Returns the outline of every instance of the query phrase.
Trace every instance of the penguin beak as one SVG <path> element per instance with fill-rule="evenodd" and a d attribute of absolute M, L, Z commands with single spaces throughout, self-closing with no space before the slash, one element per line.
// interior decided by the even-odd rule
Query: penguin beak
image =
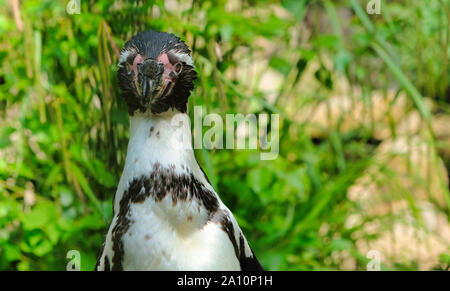
<path fill-rule="evenodd" d="M 153 99 L 152 97 L 155 97 L 150 93 L 154 91 L 154 87 L 155 81 L 152 79 L 146 76 L 143 77 L 142 94 L 142 103 L 145 104 Z M 147 95 L 151 94 L 150 95 L 150 96 Z"/>
<path fill-rule="evenodd" d="M 158 89 L 162 88 L 162 75 L 164 70 L 163 66 L 158 64 L 154 59 L 147 59 L 138 65 L 138 82 L 140 89 L 141 101 L 143 105 L 145 105 L 152 101 L 157 94 L 158 96 Z"/>

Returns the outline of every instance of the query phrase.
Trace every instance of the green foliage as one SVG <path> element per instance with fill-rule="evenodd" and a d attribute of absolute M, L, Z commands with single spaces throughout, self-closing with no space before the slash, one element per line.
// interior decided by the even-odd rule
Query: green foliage
<path fill-rule="evenodd" d="M 297 122 L 291 117 L 294 111 L 309 103 L 319 103 L 329 97 L 341 77 L 367 91 L 377 88 L 384 90 L 396 83 L 407 92 L 426 122 L 431 122 L 422 95 L 430 96 L 441 104 L 447 104 L 449 86 L 448 45 L 449 33 L 448 16 L 440 10 L 444 1 L 383 1 L 383 14 L 379 16 L 360 15 L 365 1 L 230 1 L 128 1 L 81 1 L 81 14 L 68 15 L 65 9 L 66 1 L 20 1 L 21 25 L 14 19 L 12 1 L 0 0 L 0 5 L 7 8 L 0 11 L 0 229 L 0 270 L 64 270 L 67 262 L 66 252 L 73 249 L 80 251 L 83 271 L 92 269 L 112 216 L 112 201 L 124 162 L 128 136 L 128 116 L 116 82 L 116 65 L 120 48 L 135 32 L 150 28 L 174 33 L 184 39 L 193 50 L 193 56 L 199 76 L 189 105 L 205 105 L 209 113 L 280 113 L 280 153 L 276 160 L 261 162 L 258 151 L 205 150 L 196 152 L 197 157 L 224 201 L 233 212 L 262 264 L 269 270 L 300 270 L 340 269 L 342 261 L 333 255 L 340 252 L 350 253 L 362 270 L 368 259 L 357 251 L 354 233 L 361 229 L 345 227 L 345 221 L 355 206 L 346 197 L 347 190 L 372 163 L 374 145 L 366 142 L 370 137 L 370 129 L 362 128 L 346 134 L 332 128 L 327 137 L 316 141 L 305 129 L 305 124 Z M 265 66 L 275 71 L 283 82 L 274 89 L 274 102 L 268 102 L 268 93 L 260 89 L 261 76 L 253 76 L 250 70 L 242 72 L 243 62 L 250 65 L 262 52 L 266 61 Z M 312 91 L 304 93 L 299 85 L 306 70 L 314 67 Z M 338 15 L 338 9 L 346 9 L 352 13 L 348 18 L 351 32 L 343 31 L 343 20 Z M 275 50 L 267 54 L 267 46 L 272 44 Z M 440 259 L 448 264 L 448 255 L 443 254 Z M 323 18 L 329 26 L 320 28 Z M 397 265 L 398 269 L 417 267 Z"/>

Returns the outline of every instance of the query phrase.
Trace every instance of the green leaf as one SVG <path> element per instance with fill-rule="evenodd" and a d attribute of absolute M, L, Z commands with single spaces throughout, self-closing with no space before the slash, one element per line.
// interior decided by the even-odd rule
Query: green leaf
<path fill-rule="evenodd" d="M 272 180 L 272 176 L 270 172 L 267 169 L 263 168 L 257 168 L 249 171 L 247 175 L 247 181 L 250 186 L 256 193 L 260 193 L 267 188 L 271 184 Z"/>
<path fill-rule="evenodd" d="M 333 87 L 333 83 L 332 79 L 331 74 L 325 67 L 321 66 L 315 73 L 314 75 L 315 79 L 319 81 L 322 85 L 331 90 Z"/>
<path fill-rule="evenodd" d="M 282 6 L 298 20 L 302 20 L 305 13 L 306 9 L 307 0 L 285 0 L 281 2 Z"/>
<path fill-rule="evenodd" d="M 45 226 L 50 222 L 55 221 L 57 215 L 56 210 L 53 204 L 49 201 L 45 201 L 38 204 L 27 214 L 23 214 L 22 219 L 23 227 L 25 230 L 40 229 Z"/>
<path fill-rule="evenodd" d="M 53 246 L 49 240 L 42 240 L 32 251 L 35 255 L 40 256 L 42 256 L 50 252 L 53 248 Z"/>
<path fill-rule="evenodd" d="M 3 249 L 4 255 L 7 261 L 15 261 L 20 259 L 21 257 L 21 253 L 19 247 L 14 245 L 9 244 L 5 244 L 0 247 Z"/>
<path fill-rule="evenodd" d="M 94 205 L 98 211 L 102 214 L 105 219 L 106 217 L 104 213 L 100 202 L 95 195 L 86 178 L 81 170 L 73 163 L 71 163 L 71 169 L 73 172 L 76 179 L 77 179 L 85 193 Z"/>
<path fill-rule="evenodd" d="M 60 235 L 60 231 L 56 225 L 54 224 L 49 224 L 43 228 L 44 231 L 52 244 L 56 244 L 58 242 Z"/>
<path fill-rule="evenodd" d="M 282 74 L 286 77 L 287 77 L 290 71 L 292 66 L 291 63 L 286 60 L 279 57 L 273 57 L 270 61 L 268 65 Z"/>

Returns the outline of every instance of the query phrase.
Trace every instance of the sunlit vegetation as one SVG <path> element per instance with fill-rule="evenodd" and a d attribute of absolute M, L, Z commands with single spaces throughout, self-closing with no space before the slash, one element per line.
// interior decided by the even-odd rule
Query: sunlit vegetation
<path fill-rule="evenodd" d="M 180 36 L 191 48 L 199 77 L 189 105 L 193 116 L 193 105 L 204 105 L 204 113 L 280 114 L 280 151 L 277 159 L 261 161 L 259 150 L 196 150 L 197 158 L 225 203 L 233 212 L 262 264 L 269 270 L 365 270 L 370 259 L 366 255 L 371 249 L 381 253 L 381 268 L 391 270 L 448 269 L 450 264 L 449 182 L 450 154 L 450 5 L 448 0 L 417 0 L 381 1 L 381 15 L 366 13 L 367 0 L 207 1 L 99 1 L 81 0 L 81 14 L 67 14 L 65 0 L 0 0 L 0 183 L 0 270 L 66 270 L 68 250 L 80 250 L 82 270 L 92 270 L 112 215 L 112 201 L 124 162 L 129 130 L 128 114 L 116 81 L 117 60 L 122 46 L 134 33 L 147 29 L 163 30 Z"/>

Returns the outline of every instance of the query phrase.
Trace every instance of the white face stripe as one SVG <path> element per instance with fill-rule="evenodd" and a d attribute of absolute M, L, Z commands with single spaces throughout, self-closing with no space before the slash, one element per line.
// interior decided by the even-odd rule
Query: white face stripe
<path fill-rule="evenodd" d="M 122 67 L 122 64 L 126 62 L 127 58 L 132 54 L 135 53 L 135 50 L 131 48 L 132 49 L 123 50 L 120 55 L 119 62 L 118 66 L 121 67 Z"/>
<path fill-rule="evenodd" d="M 169 52 L 176 56 L 179 60 L 185 63 L 190 66 L 194 67 L 194 63 L 192 57 L 187 54 L 172 50 L 172 51 Z M 130 55 L 137 52 L 132 48 L 128 49 L 121 52 L 118 66 L 123 68 L 123 63 L 125 63 Z"/>
<path fill-rule="evenodd" d="M 173 51 L 173 50 L 169 52 L 171 53 L 177 57 L 180 61 L 184 62 L 188 65 L 194 67 L 194 63 L 191 57 L 187 54 L 178 52 L 179 51 Z"/>

